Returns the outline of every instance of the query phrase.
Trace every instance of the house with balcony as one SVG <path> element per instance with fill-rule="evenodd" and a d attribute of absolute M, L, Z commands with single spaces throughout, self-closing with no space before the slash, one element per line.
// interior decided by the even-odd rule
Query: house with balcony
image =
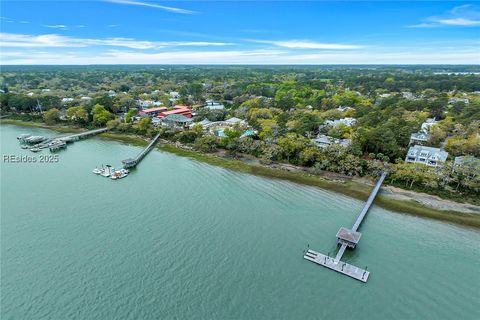
<path fill-rule="evenodd" d="M 435 167 L 441 165 L 446 161 L 449 153 L 439 148 L 430 147 L 418 145 L 414 146 L 409 148 L 405 161 L 411 163 L 421 163 L 425 165 Z"/>

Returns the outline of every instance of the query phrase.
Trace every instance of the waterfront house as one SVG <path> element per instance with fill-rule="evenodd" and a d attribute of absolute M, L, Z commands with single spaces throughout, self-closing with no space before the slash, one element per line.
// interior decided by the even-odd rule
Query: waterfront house
<path fill-rule="evenodd" d="M 341 145 L 345 147 L 347 147 L 351 145 L 351 139 L 338 139 L 325 135 L 321 134 L 316 138 L 311 140 L 320 148 L 324 148 L 327 147 L 331 145 Z"/>
<path fill-rule="evenodd" d="M 204 128 L 211 123 L 213 122 L 207 119 L 205 119 L 199 122 L 193 123 L 190 124 L 190 128 L 193 128 L 193 126 L 199 124 L 197 125 L 201 125 Z"/>
<path fill-rule="evenodd" d="M 418 145 L 409 148 L 405 161 L 411 163 L 420 163 L 424 164 L 428 166 L 438 166 L 445 162 L 448 156 L 447 152 L 438 148 L 429 147 Z"/>

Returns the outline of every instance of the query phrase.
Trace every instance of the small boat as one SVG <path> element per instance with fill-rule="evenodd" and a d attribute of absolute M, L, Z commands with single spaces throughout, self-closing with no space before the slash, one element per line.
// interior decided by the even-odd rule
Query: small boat
<path fill-rule="evenodd" d="M 21 148 L 23 149 L 27 149 L 30 147 L 26 145 L 22 145 Z"/>
<path fill-rule="evenodd" d="M 106 165 L 103 171 L 102 173 L 101 171 L 101 175 L 105 177 L 110 177 L 113 173 L 115 170 L 112 166 L 108 165 Z"/>
<path fill-rule="evenodd" d="M 38 152 L 42 150 L 39 148 L 31 148 L 30 151 L 34 152 Z"/>
<path fill-rule="evenodd" d="M 110 178 L 113 180 L 120 179 L 126 177 L 129 173 L 130 172 L 126 169 L 119 169 L 121 170 L 114 171 Z"/>
<path fill-rule="evenodd" d="M 92 173 L 93 171 L 93 173 L 98 175 L 102 173 L 103 171 L 103 169 L 100 169 L 97 168 L 93 169 Z"/>

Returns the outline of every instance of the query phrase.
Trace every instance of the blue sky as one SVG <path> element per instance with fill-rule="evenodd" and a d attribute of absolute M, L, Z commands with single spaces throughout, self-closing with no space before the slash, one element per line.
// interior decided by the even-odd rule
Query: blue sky
<path fill-rule="evenodd" d="M 186 1 L 124 0 L 86 1 L 20 1 L 4 0 L 1 4 L 1 64 L 428 64 L 433 63 L 480 64 L 480 3 L 475 1 L 322 1 Z"/>

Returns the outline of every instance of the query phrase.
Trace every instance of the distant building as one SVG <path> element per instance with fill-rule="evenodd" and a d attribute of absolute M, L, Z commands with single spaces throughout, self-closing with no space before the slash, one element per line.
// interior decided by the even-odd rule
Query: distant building
<path fill-rule="evenodd" d="M 117 95 L 115 91 L 113 90 L 109 90 L 108 92 L 108 96 L 111 97 L 115 97 Z"/>
<path fill-rule="evenodd" d="M 166 116 L 162 118 L 161 117 L 162 126 L 173 127 L 184 127 L 189 125 L 192 123 L 193 119 L 192 119 L 180 114 L 170 114 Z"/>
<path fill-rule="evenodd" d="M 203 127 L 204 127 L 210 124 L 211 123 L 213 122 L 207 119 L 205 119 L 199 122 L 193 123 L 191 123 L 190 126 L 191 129 L 194 125 L 198 125 L 197 124 L 202 126 Z"/>
<path fill-rule="evenodd" d="M 417 145 L 409 148 L 405 161 L 411 163 L 420 163 L 424 164 L 428 166 L 438 166 L 445 162 L 448 156 L 447 152 L 438 148 L 429 147 Z"/>
<path fill-rule="evenodd" d="M 192 111 L 190 107 L 186 106 L 175 106 L 172 110 L 168 111 L 163 111 L 158 113 L 156 117 L 163 118 L 173 114 L 182 115 L 188 118 L 192 118 Z"/>
<path fill-rule="evenodd" d="M 467 105 L 470 103 L 469 99 L 465 98 L 450 98 L 448 101 L 449 104 L 452 104 L 456 103 L 461 102 Z"/>
<path fill-rule="evenodd" d="M 387 98 L 391 96 L 393 94 L 389 93 L 382 93 L 384 94 L 379 94 L 378 97 L 383 98 Z"/>
<path fill-rule="evenodd" d="M 354 110 L 354 108 L 347 106 L 340 106 L 336 109 L 342 112 L 344 112 L 350 110 Z"/>
<path fill-rule="evenodd" d="M 410 139 L 410 144 L 417 144 L 422 145 L 428 142 L 430 136 L 428 133 L 422 132 L 418 132 L 416 133 L 412 133 Z"/>
<path fill-rule="evenodd" d="M 34 95 L 34 93 L 33 92 L 29 92 L 27 95 L 27 96 L 31 96 L 30 97 Z"/>
<path fill-rule="evenodd" d="M 353 118 L 348 117 L 346 118 L 335 120 L 326 120 L 325 123 L 327 125 L 333 126 L 334 127 L 339 125 L 340 124 L 346 125 L 346 126 L 350 127 L 356 124 L 357 120 Z"/>
<path fill-rule="evenodd" d="M 49 92 L 52 90 L 48 89 L 43 89 L 40 91 L 45 92 Z"/>
<path fill-rule="evenodd" d="M 162 112 L 169 110 L 165 107 L 155 107 L 157 108 L 142 109 L 144 110 L 139 111 L 139 115 L 142 116 L 148 116 L 153 117 L 159 113 Z"/>
<path fill-rule="evenodd" d="M 435 118 L 429 118 L 423 123 L 422 123 L 421 127 L 421 131 L 428 134 L 429 130 L 430 127 L 437 124 L 437 120 L 436 122 Z"/>
<path fill-rule="evenodd" d="M 224 105 L 213 101 L 214 100 L 207 100 L 205 105 L 205 109 L 206 108 L 210 110 L 223 110 L 225 108 Z"/>
<path fill-rule="evenodd" d="M 172 92 L 169 92 L 170 97 L 174 99 L 178 99 L 180 96 L 179 92 L 174 91 L 170 91 Z"/>
<path fill-rule="evenodd" d="M 316 138 L 311 140 L 319 147 L 322 148 L 328 147 L 330 145 L 341 145 L 345 147 L 347 147 L 351 145 L 351 139 L 338 139 L 325 135 L 320 135 Z"/>
<path fill-rule="evenodd" d="M 163 103 L 159 101 L 147 100 L 137 100 L 138 105 L 143 108 L 158 107 L 162 105 Z"/>
<path fill-rule="evenodd" d="M 63 103 L 73 102 L 74 100 L 74 98 L 62 98 L 61 102 L 62 100 L 62 104 Z"/>
<path fill-rule="evenodd" d="M 226 120 L 225 119 L 225 123 L 232 125 L 238 124 L 242 125 L 246 124 L 246 121 L 235 117 L 231 117 L 233 118 L 230 118 Z"/>
<path fill-rule="evenodd" d="M 93 98 L 86 96 L 82 96 L 80 99 L 80 100 L 87 101 L 91 100 Z"/>

